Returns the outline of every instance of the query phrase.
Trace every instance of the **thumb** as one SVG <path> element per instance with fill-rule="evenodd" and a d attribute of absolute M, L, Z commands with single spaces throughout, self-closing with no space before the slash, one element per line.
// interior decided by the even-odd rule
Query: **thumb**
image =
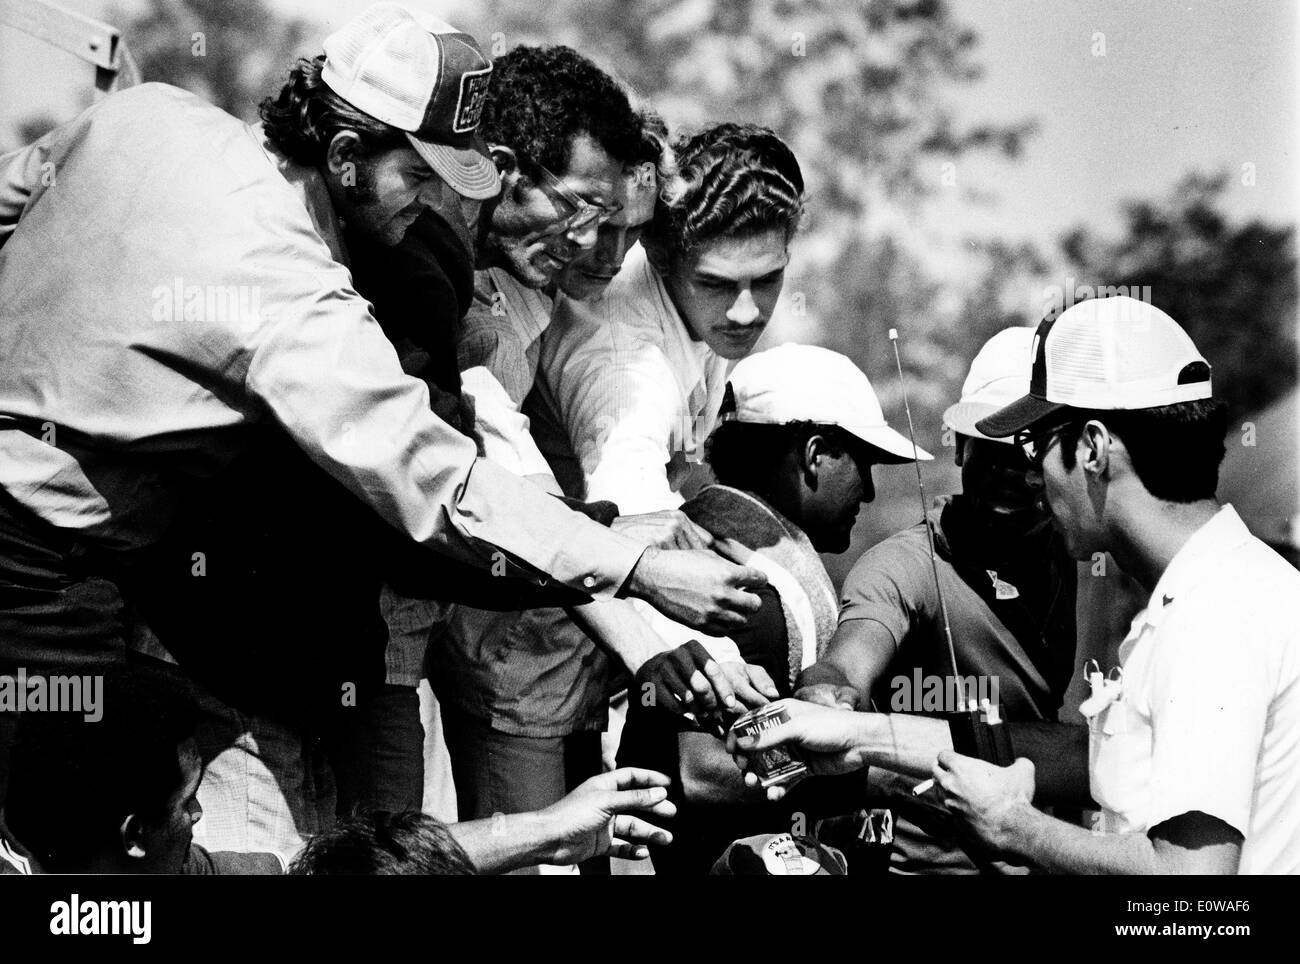
<path fill-rule="evenodd" d="M 1022 785 L 1028 789 L 1028 793 L 1032 797 L 1034 791 L 1036 779 L 1036 769 L 1034 763 L 1027 758 L 1021 757 L 1015 760 L 1010 768 Z"/>

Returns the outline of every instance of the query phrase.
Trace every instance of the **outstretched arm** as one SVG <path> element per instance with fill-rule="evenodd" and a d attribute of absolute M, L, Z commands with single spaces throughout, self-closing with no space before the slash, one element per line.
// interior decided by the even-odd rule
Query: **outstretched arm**
<path fill-rule="evenodd" d="M 544 810 L 458 823 L 448 828 L 482 874 L 496 874 L 539 864 L 572 864 L 605 854 L 638 861 L 649 856 L 648 844 L 667 845 L 673 835 L 645 821 L 640 814 L 670 819 L 677 810 L 667 799 L 668 777 L 655 771 L 632 768 L 622 768 L 587 780 L 564 798 Z"/>

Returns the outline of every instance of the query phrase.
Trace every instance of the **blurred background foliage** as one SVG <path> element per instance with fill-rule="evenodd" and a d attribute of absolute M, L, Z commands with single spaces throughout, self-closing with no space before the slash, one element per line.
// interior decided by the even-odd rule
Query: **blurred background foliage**
<path fill-rule="evenodd" d="M 871 375 L 890 419 L 900 425 L 902 406 L 887 330 L 898 327 L 919 442 L 937 454 L 926 473 L 934 495 L 958 484 L 939 416 L 957 396 L 969 361 L 986 338 L 1005 326 L 1038 322 L 1052 288 L 1068 284 L 1149 286 L 1152 300 L 1186 327 L 1213 365 L 1217 389 L 1243 420 L 1295 392 L 1296 279 L 1292 211 L 1279 224 L 1229 220 L 1219 204 L 1228 174 L 1192 170 L 1163 197 L 1133 199 L 1124 206 L 1121 232 L 1107 237 L 1095 234 L 1081 205 L 1078 225 L 1050 246 L 967 234 L 959 223 L 948 225 L 941 243 L 916 226 L 938 191 L 963 190 L 977 203 L 995 203 L 997 198 L 933 175 L 935 169 L 952 176 L 966 157 L 996 157 L 1013 166 L 1036 131 L 1033 117 L 1000 126 L 967 124 L 951 107 L 951 94 L 979 80 L 980 38 L 960 22 L 958 5 L 935 0 L 553 0 L 541 8 L 531 0 L 483 0 L 448 4 L 444 16 L 475 35 L 493 57 L 520 43 L 567 43 L 622 78 L 678 132 L 725 118 L 769 124 L 793 145 L 808 184 L 808 219 L 796 246 L 782 307 L 765 342 L 813 341 L 847 353 Z M 258 100 L 277 89 L 294 57 L 319 53 L 320 32 L 258 0 L 149 0 L 143 10 L 107 18 L 121 26 L 145 78 L 188 87 L 244 119 L 255 119 Z M 877 468 L 878 504 L 860 517 L 860 546 L 915 519 L 919 511 L 912 474 Z M 206 55 L 193 56 L 193 34 L 205 34 Z M 35 137 L 50 121 L 35 118 L 24 134 Z M 833 565 L 837 578 L 855 550 Z"/>

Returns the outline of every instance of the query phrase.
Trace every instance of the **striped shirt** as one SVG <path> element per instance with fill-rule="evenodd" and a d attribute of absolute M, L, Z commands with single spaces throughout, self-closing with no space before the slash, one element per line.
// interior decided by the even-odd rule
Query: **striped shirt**
<path fill-rule="evenodd" d="M 565 494 L 614 502 L 624 514 L 675 508 L 683 504 L 680 490 L 698 461 L 703 440 L 716 422 L 725 385 L 728 364 L 692 338 L 639 245 L 630 252 L 621 272 L 600 298 L 588 303 L 561 298 L 541 339 L 538 385 L 556 406 L 554 415 L 583 467 L 581 490 L 571 489 Z M 431 678 L 439 697 L 504 732 L 522 736 L 553 737 L 584 730 L 603 730 L 607 722 L 610 656 L 555 608 L 496 614 L 457 606 L 446 629 L 447 639 L 430 648 Z M 637 602 L 636 607 L 661 637 L 673 645 L 699 638 L 719 659 L 739 659 L 734 642 L 696 633 Z M 502 384 L 515 383 L 517 393 L 527 389 L 512 377 L 522 368 L 520 343 L 531 345 L 527 318 L 520 334 L 504 333 L 494 342 L 512 349 L 480 358 Z M 506 318 L 511 316 L 512 301 L 506 300 Z"/>

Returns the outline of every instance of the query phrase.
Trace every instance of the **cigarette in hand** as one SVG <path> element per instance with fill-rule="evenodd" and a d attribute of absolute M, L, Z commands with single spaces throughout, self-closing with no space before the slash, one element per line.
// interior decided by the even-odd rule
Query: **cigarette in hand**
<path fill-rule="evenodd" d="M 935 786 L 935 780 L 932 778 L 924 781 L 918 784 L 913 788 L 912 793 L 913 795 L 918 796 L 922 795 Z"/>

